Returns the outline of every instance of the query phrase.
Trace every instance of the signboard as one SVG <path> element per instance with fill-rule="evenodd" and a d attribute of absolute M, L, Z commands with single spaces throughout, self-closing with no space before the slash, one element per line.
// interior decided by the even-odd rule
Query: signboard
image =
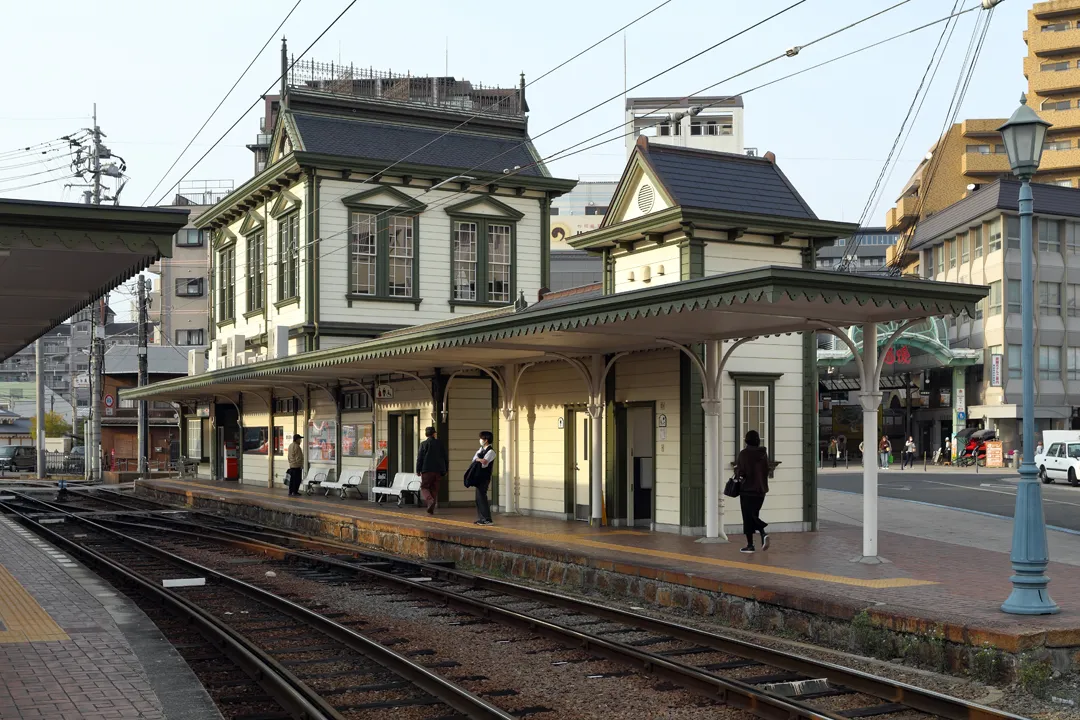
<path fill-rule="evenodd" d="M 109 394 L 105 395 L 104 402 L 106 408 L 111 409 L 114 404 L 114 400 L 113 395 Z"/>
<path fill-rule="evenodd" d="M 84 373 L 85 374 L 76 375 L 73 379 L 73 383 L 74 387 L 79 388 L 90 388 L 90 380 L 89 375 Z"/>
<path fill-rule="evenodd" d="M 1003 354 L 992 354 L 990 360 L 990 386 L 995 387 L 1002 387 L 1002 380 Z"/>
<path fill-rule="evenodd" d="M 202 418 L 210 418 L 210 407 L 209 403 L 199 403 L 196 408 L 196 416 Z"/>
<path fill-rule="evenodd" d="M 392 399 L 394 395 L 392 386 L 386 385 L 377 385 L 375 389 L 375 400 L 387 400 Z"/>
<path fill-rule="evenodd" d="M 957 412 L 957 420 L 961 422 L 962 422 L 966 421 L 967 417 L 967 413 L 964 411 L 959 411 L 961 412 Z"/>
<path fill-rule="evenodd" d="M 111 407 L 106 407 L 105 412 L 106 416 L 113 416 L 114 414 L 114 409 Z"/>
<path fill-rule="evenodd" d="M 1004 463 L 1003 446 L 1001 441 L 988 441 L 985 443 L 986 449 L 986 467 L 991 468 L 1000 468 L 1004 467 Z"/>
<path fill-rule="evenodd" d="M 956 396 L 955 411 L 957 412 L 958 416 L 966 414 L 966 390 L 963 388 L 956 388 Z"/>

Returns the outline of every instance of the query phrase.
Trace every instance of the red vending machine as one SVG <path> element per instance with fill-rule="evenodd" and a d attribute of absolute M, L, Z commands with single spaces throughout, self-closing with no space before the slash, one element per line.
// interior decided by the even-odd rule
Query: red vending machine
<path fill-rule="evenodd" d="M 233 442 L 225 442 L 224 458 L 225 462 L 225 471 L 224 475 L 226 480 L 239 480 L 239 474 L 238 454 L 237 443 Z"/>

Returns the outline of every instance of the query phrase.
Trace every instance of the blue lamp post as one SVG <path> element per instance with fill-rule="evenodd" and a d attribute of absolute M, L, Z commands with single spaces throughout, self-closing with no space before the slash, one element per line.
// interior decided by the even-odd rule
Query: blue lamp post
<path fill-rule="evenodd" d="M 1059 608 L 1050 597 L 1047 588 L 1049 580 L 1045 573 L 1049 561 L 1047 535 L 1038 473 L 1034 460 L 1034 379 L 1035 373 L 1033 317 L 1035 310 L 1033 291 L 1033 260 L 1032 225 L 1033 199 L 1030 180 L 1039 167 L 1046 131 L 1051 124 L 1041 119 L 1026 103 L 1026 98 L 1021 96 L 1021 106 L 1000 129 L 1012 171 L 1020 179 L 1019 206 L 1021 233 L 1022 278 L 1021 282 L 1023 415 L 1022 455 L 1015 509 L 1011 561 L 1014 573 L 1011 579 L 1013 590 L 1001 608 L 1005 613 L 1031 615 L 1058 613 Z"/>

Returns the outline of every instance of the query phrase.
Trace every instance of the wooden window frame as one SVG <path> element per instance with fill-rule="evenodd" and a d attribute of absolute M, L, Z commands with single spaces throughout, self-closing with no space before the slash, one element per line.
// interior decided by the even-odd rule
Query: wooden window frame
<path fill-rule="evenodd" d="M 279 303 L 299 298 L 300 294 L 300 237 L 299 209 L 295 208 L 277 217 L 277 286 Z M 291 252 L 286 256 L 284 239 L 285 235 L 284 228 L 289 228 L 289 234 L 293 242 Z M 291 284 L 286 280 L 291 279 Z"/>
<path fill-rule="evenodd" d="M 256 313 L 264 310 L 266 303 L 265 270 L 266 260 L 266 238 L 264 229 L 260 228 L 247 237 L 246 246 L 246 303 L 247 313 Z M 253 258 L 253 247 L 258 257 Z"/>
<path fill-rule="evenodd" d="M 236 318 L 235 305 L 235 282 L 236 266 L 235 262 L 236 244 L 232 243 L 217 250 L 218 260 L 217 264 L 218 284 L 215 305 L 217 309 L 218 325 L 234 322 Z"/>
<path fill-rule="evenodd" d="M 758 387 L 762 387 L 767 390 L 766 409 L 767 434 L 763 441 L 763 445 L 769 453 L 770 462 L 775 463 L 775 451 L 769 444 L 775 445 L 776 422 L 775 420 L 776 384 L 783 374 L 767 373 L 728 372 L 734 384 L 734 439 L 735 457 L 744 446 L 741 434 L 742 398 L 741 393 L 743 389 Z"/>
<path fill-rule="evenodd" d="M 394 211 L 390 208 L 384 206 L 347 203 L 346 210 L 348 214 L 347 257 L 346 297 L 350 304 L 354 302 L 397 302 L 410 303 L 418 306 L 423 301 L 419 294 L 420 276 L 420 215 L 411 210 Z M 412 283 L 411 294 L 407 296 L 391 295 L 389 285 L 389 270 L 390 230 L 391 220 L 394 216 L 412 219 Z M 372 215 L 376 221 L 376 249 L 375 253 L 376 273 L 374 294 L 356 293 L 353 285 L 354 267 L 353 239 L 354 213 Z"/>
<path fill-rule="evenodd" d="M 525 215 L 492 197 L 480 197 L 448 208 L 446 212 L 450 217 L 450 241 L 449 246 L 450 296 L 448 300 L 451 307 L 504 307 L 514 304 L 517 298 L 517 224 Z M 476 298 L 471 300 L 454 298 L 455 239 L 459 223 L 475 223 L 477 227 Z M 508 301 L 492 301 L 489 297 L 489 229 L 490 225 L 507 225 L 510 229 L 509 297 Z M 473 208 L 483 205 L 494 207 L 499 214 L 475 213 Z"/>

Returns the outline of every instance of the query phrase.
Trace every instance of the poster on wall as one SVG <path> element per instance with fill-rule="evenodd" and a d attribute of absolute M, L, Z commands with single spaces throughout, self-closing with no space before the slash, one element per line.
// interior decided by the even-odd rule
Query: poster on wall
<path fill-rule="evenodd" d="M 373 453 L 374 437 L 373 423 L 359 423 L 342 425 L 342 457 L 371 457 Z"/>
<path fill-rule="evenodd" d="M 337 449 L 337 423 L 333 420 L 324 420 L 320 421 L 312 419 L 309 423 L 307 440 L 308 444 L 309 462 L 335 462 Z"/>
<path fill-rule="evenodd" d="M 280 456 L 284 455 L 285 451 L 285 434 L 283 426 L 275 426 L 274 431 L 274 454 Z"/>
<path fill-rule="evenodd" d="M 991 354 L 990 371 L 990 385 L 993 387 L 1002 387 L 1002 380 L 1003 354 Z"/>

